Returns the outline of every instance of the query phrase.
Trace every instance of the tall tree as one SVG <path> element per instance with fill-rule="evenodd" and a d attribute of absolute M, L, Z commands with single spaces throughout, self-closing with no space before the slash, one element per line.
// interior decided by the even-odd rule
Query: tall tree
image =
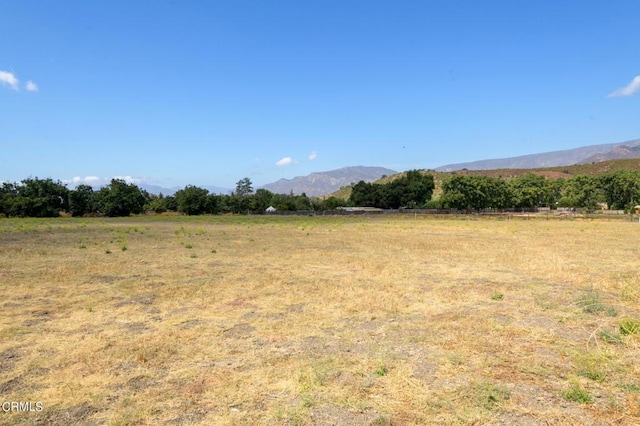
<path fill-rule="evenodd" d="M 598 178 L 592 176 L 582 175 L 576 175 L 566 180 L 563 191 L 563 195 L 558 204 L 563 207 L 578 207 L 590 209 L 595 209 L 598 203 L 605 201 L 604 193 L 600 186 Z"/>
<path fill-rule="evenodd" d="M 95 197 L 99 212 L 109 217 L 120 216 L 128 216 L 131 214 L 137 214 L 142 213 L 146 200 L 145 194 L 139 187 L 134 184 L 127 184 L 123 179 L 112 179 L 109 185 L 105 186 L 95 193 Z"/>
<path fill-rule="evenodd" d="M 600 177 L 600 184 L 603 190 L 605 199 L 609 207 L 613 209 L 620 209 L 631 208 L 640 201 L 640 173 L 634 171 L 622 170 L 606 174 Z"/>
<path fill-rule="evenodd" d="M 69 192 L 69 210 L 74 217 L 81 216 L 89 213 L 93 213 L 97 210 L 94 201 L 94 191 L 92 187 L 88 185 L 80 185 Z"/>
<path fill-rule="evenodd" d="M 210 199 L 208 190 L 191 185 L 189 185 L 174 194 L 177 204 L 177 210 L 188 215 L 197 215 L 210 212 L 213 210 L 209 204 L 211 203 L 212 199 Z"/>
<path fill-rule="evenodd" d="M 260 211 L 264 212 L 267 208 L 271 206 L 272 200 L 274 194 L 270 191 L 263 188 L 257 189 L 253 197 L 252 202 L 250 208 L 254 211 Z"/>
<path fill-rule="evenodd" d="M 511 195 L 512 206 L 518 208 L 532 208 L 540 206 L 546 201 L 545 192 L 547 189 L 546 177 L 529 173 L 512 179 L 508 183 L 508 185 Z"/>
<path fill-rule="evenodd" d="M 69 202 L 68 197 L 69 191 L 64 184 L 59 181 L 53 181 L 51 178 L 43 179 L 36 178 L 24 179 L 18 189 L 18 195 L 28 201 L 22 207 L 26 207 L 21 215 L 33 217 L 55 217 L 59 216 L 61 211 L 68 210 Z"/>
<path fill-rule="evenodd" d="M 350 198 L 351 203 L 357 206 L 375 207 L 387 209 L 395 209 L 403 207 L 417 208 L 424 207 L 425 203 L 430 200 L 435 186 L 432 174 L 425 174 L 417 170 L 409 170 L 404 175 L 384 184 L 368 183 L 361 181 L 352 187 L 352 192 Z"/>
<path fill-rule="evenodd" d="M 247 176 L 237 182 L 235 191 L 233 195 L 236 200 L 238 213 L 245 211 L 249 208 L 249 204 L 248 196 L 253 193 L 253 189 L 251 180 Z"/>
<path fill-rule="evenodd" d="M 466 210 L 477 210 L 491 208 L 503 208 L 510 205 L 509 194 L 506 183 L 501 179 L 484 176 L 462 175 L 457 174 L 452 176 L 443 183 L 443 191 L 440 201 L 444 208 L 450 208 Z"/>

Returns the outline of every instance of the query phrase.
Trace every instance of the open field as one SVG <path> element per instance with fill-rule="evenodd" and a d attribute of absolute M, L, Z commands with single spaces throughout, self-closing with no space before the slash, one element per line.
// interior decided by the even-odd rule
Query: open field
<path fill-rule="evenodd" d="M 419 217 L 138 217 L 115 219 L 0 219 L 0 400 L 41 402 L 42 411 L 0 413 L 0 424 L 312 425 L 499 424 L 535 425 L 586 424 L 640 424 L 640 224 L 623 221 L 585 220 L 515 220 Z"/>

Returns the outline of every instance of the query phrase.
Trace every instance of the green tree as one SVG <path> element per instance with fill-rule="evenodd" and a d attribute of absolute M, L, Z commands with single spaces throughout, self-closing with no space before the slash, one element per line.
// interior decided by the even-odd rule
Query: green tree
<path fill-rule="evenodd" d="M 153 211 L 158 214 L 166 212 L 167 210 L 165 203 L 165 196 L 161 193 L 157 195 L 151 193 L 148 197 L 147 202 L 144 207 L 144 211 Z"/>
<path fill-rule="evenodd" d="M 251 180 L 247 176 L 237 182 L 235 191 L 233 195 L 236 200 L 238 213 L 246 211 L 250 205 L 249 195 L 253 194 L 253 189 Z"/>
<path fill-rule="evenodd" d="M 288 194 L 274 194 L 272 200 L 272 204 L 277 210 L 282 211 L 296 211 L 295 197 L 291 194 L 287 195 Z"/>
<path fill-rule="evenodd" d="M 430 200 L 435 186 L 434 180 L 432 174 L 425 174 L 418 170 L 410 170 L 403 175 L 385 184 L 368 183 L 361 181 L 352 187 L 352 192 L 350 197 L 350 201 L 353 205 L 367 207 L 375 207 L 387 209 L 395 209 L 403 207 L 417 208 L 422 207 Z"/>
<path fill-rule="evenodd" d="M 92 187 L 88 185 L 80 185 L 69 192 L 69 212 L 75 217 L 82 216 L 86 214 L 96 212 L 96 207 L 94 201 L 94 191 Z"/>
<path fill-rule="evenodd" d="M 14 199 L 18 196 L 18 192 L 15 183 L 3 182 L 0 188 L 0 213 L 6 216 L 13 216 L 12 212 Z"/>
<path fill-rule="evenodd" d="M 504 208 L 510 205 L 509 192 L 506 184 L 502 179 L 483 176 L 463 175 L 455 174 L 445 181 L 442 186 L 443 192 L 440 198 L 440 202 L 444 208 L 451 208 L 465 210 L 478 210 L 490 208 Z"/>
<path fill-rule="evenodd" d="M 350 203 L 340 198 L 333 196 L 331 196 L 323 200 L 318 200 L 316 203 L 316 209 L 323 211 L 334 210 L 340 207 L 346 206 Z"/>
<path fill-rule="evenodd" d="M 65 185 L 58 181 L 54 182 L 51 178 L 43 179 L 36 178 L 24 179 L 17 188 L 18 195 L 21 199 L 20 202 L 22 211 L 20 216 L 39 217 L 56 217 L 60 215 L 60 212 L 68 210 L 69 204 L 68 196 L 69 192 Z"/>
<path fill-rule="evenodd" d="M 564 190 L 565 183 L 565 179 L 560 178 L 558 179 L 550 179 L 547 181 L 546 190 L 544 194 L 545 199 L 544 203 L 548 206 L 554 208 L 558 206 Z"/>
<path fill-rule="evenodd" d="M 235 196 L 230 194 L 221 194 L 216 197 L 217 201 L 217 208 L 220 213 L 231 213 L 239 211 L 237 205 L 237 200 Z"/>
<path fill-rule="evenodd" d="M 207 197 L 207 204 L 206 202 L 207 208 L 206 213 L 213 214 L 218 214 L 219 212 L 219 206 L 218 204 L 219 196 L 210 193 Z"/>
<path fill-rule="evenodd" d="M 563 207 L 575 207 L 586 208 L 591 210 L 596 208 L 599 202 L 604 202 L 605 198 L 599 183 L 599 179 L 593 176 L 581 175 L 576 175 L 566 180 L 563 191 L 563 195 L 558 204 Z"/>
<path fill-rule="evenodd" d="M 433 175 L 429 174 L 424 174 L 417 170 L 410 170 L 405 173 L 405 175 L 389 183 L 399 194 L 399 202 L 396 208 L 402 207 L 421 208 L 431 199 L 435 185 Z"/>
<path fill-rule="evenodd" d="M 295 196 L 294 195 L 294 200 L 295 210 L 298 211 L 312 210 L 312 205 L 311 200 L 307 197 L 306 193 L 302 193 L 301 195 Z"/>
<path fill-rule="evenodd" d="M 538 207 L 544 204 L 546 200 L 545 192 L 547 191 L 547 184 L 545 176 L 536 175 L 532 173 L 529 173 L 512 179 L 508 182 L 508 186 L 511 196 L 512 206 L 518 208 L 531 208 Z"/>
<path fill-rule="evenodd" d="M 252 198 L 252 202 L 250 207 L 252 211 L 257 211 L 264 212 L 272 203 L 272 199 L 274 194 L 270 191 L 263 188 L 259 188 L 255 193 Z"/>
<path fill-rule="evenodd" d="M 184 189 L 177 191 L 174 195 L 177 205 L 177 211 L 190 215 L 197 215 L 213 211 L 210 205 L 212 199 L 209 198 L 209 192 L 208 190 L 191 185 L 187 185 Z"/>
<path fill-rule="evenodd" d="M 147 200 L 144 193 L 139 187 L 134 184 L 127 184 L 123 179 L 112 179 L 109 185 L 102 188 L 94 194 L 99 213 L 112 217 L 119 216 L 128 216 L 131 214 L 137 214 L 142 213 Z"/>
<path fill-rule="evenodd" d="M 357 184 L 353 185 L 352 190 L 350 197 L 350 201 L 354 206 L 365 207 L 373 207 L 379 204 L 379 198 L 376 193 L 377 189 L 375 188 L 373 184 L 362 181 L 359 181 Z"/>
<path fill-rule="evenodd" d="M 623 209 L 632 207 L 640 201 L 640 173 L 634 171 L 622 170 L 606 174 L 600 177 L 600 185 L 603 191 L 606 202 L 611 209 Z"/>

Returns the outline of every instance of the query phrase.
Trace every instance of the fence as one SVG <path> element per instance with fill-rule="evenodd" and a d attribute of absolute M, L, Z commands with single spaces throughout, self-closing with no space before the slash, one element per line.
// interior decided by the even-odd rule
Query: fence
<path fill-rule="evenodd" d="M 536 208 L 526 209 L 493 209 L 471 210 L 445 209 L 365 209 L 352 208 L 347 209 L 320 211 L 307 210 L 299 211 L 284 211 L 266 212 L 260 211 L 248 212 L 252 215 L 274 215 L 287 216 L 291 215 L 302 216 L 339 216 L 362 215 L 464 215 L 501 216 L 508 215 L 534 213 L 538 212 Z M 575 214 L 580 212 L 575 211 L 570 213 Z"/>

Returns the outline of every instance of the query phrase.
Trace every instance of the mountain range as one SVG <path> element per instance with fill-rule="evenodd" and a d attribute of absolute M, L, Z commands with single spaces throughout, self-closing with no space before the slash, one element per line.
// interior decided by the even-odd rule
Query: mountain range
<path fill-rule="evenodd" d="M 445 165 L 434 170 L 441 172 L 449 172 L 461 170 L 533 169 L 537 168 L 556 167 L 584 164 L 598 163 L 610 160 L 640 158 L 640 138 L 626 142 L 594 145 L 565 150 L 498 159 L 492 159 Z M 275 193 L 287 194 L 292 193 L 298 195 L 304 193 L 308 196 L 322 196 L 334 193 L 342 187 L 361 181 L 370 182 L 376 181 L 385 175 L 389 176 L 398 173 L 393 170 L 381 167 L 353 166 L 329 171 L 312 173 L 305 176 L 300 176 L 290 179 L 280 179 L 275 182 L 264 185 L 256 189 L 263 188 Z M 171 195 L 181 188 L 165 188 L 157 186 L 141 184 L 140 187 L 151 193 Z M 212 186 L 199 186 L 208 190 L 212 193 L 229 193 L 233 190 Z"/>
<path fill-rule="evenodd" d="M 564 166 L 578 164 L 586 164 L 615 159 L 640 158 L 640 138 L 629 141 L 618 143 L 594 145 L 565 150 L 498 159 L 492 159 L 463 163 L 451 164 L 439 167 L 435 171 L 447 172 L 459 170 L 522 169 Z"/>
<path fill-rule="evenodd" d="M 381 167 L 352 166 L 324 172 L 312 173 L 306 176 L 301 176 L 290 179 L 281 179 L 275 182 L 260 187 L 275 193 L 282 193 L 287 194 L 292 193 L 298 195 L 304 193 L 308 196 L 320 196 L 332 193 L 344 186 L 361 181 L 370 182 L 377 180 L 386 175 L 396 174 L 397 171 Z"/>

